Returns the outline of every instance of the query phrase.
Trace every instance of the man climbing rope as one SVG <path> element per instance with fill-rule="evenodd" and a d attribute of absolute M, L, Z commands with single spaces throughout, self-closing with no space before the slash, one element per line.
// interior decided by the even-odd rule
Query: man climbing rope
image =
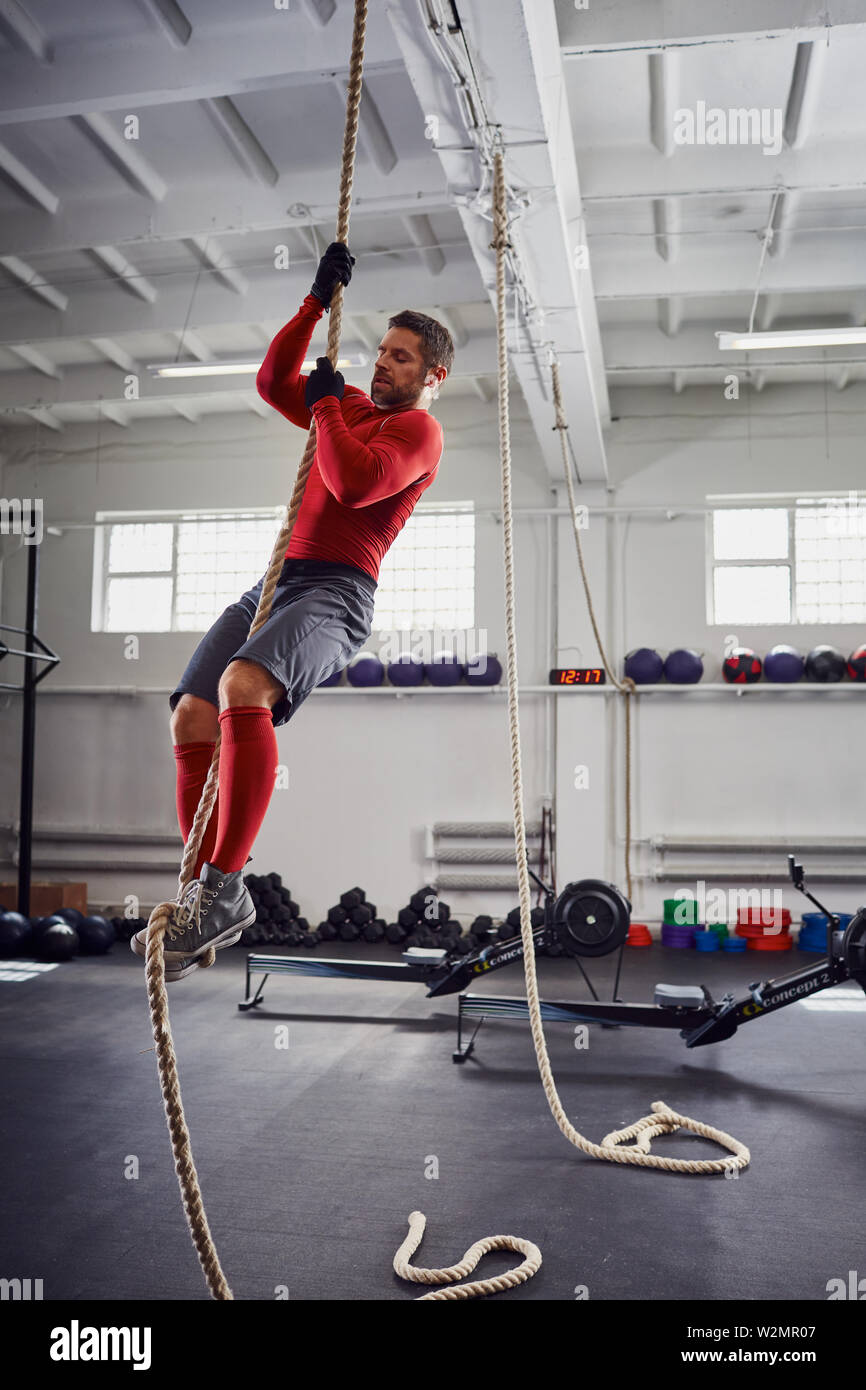
<path fill-rule="evenodd" d="M 248 638 L 264 579 L 225 610 L 199 644 L 169 702 L 177 777 L 176 807 L 181 832 L 186 843 L 220 732 L 219 790 L 190 883 L 165 933 L 165 980 L 178 981 L 196 969 L 204 952 L 234 944 L 256 914 L 242 874 L 273 793 L 277 755 L 274 727 L 287 723 L 310 693 L 360 649 L 370 634 L 380 562 L 436 475 L 443 448 L 442 428 L 427 412 L 452 366 L 454 349 L 450 334 L 437 320 L 407 309 L 392 317 L 378 350 L 369 394 L 349 384 L 324 356 L 307 378 L 300 373 L 314 329 L 339 283 L 348 286 L 354 261 L 345 243 L 333 242 L 321 258 L 313 286 L 295 317 L 274 337 L 256 379 L 260 395 L 291 422 L 307 430 L 316 419 L 316 451 L 267 622 Z M 131 948 L 144 958 L 147 932 L 132 937 Z"/>

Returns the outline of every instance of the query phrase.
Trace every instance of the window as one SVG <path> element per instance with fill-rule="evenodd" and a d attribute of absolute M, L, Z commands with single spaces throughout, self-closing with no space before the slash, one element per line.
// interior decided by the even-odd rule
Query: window
<path fill-rule="evenodd" d="M 471 503 L 458 503 L 447 511 L 425 509 L 419 505 L 385 556 L 380 571 L 372 631 L 401 631 L 438 629 L 455 630 L 473 628 L 475 620 L 475 518 Z"/>
<path fill-rule="evenodd" d="M 173 520 L 134 518 L 98 513 L 96 533 L 92 631 L 116 632 L 205 631 L 226 606 L 255 584 L 264 572 L 283 517 L 282 507 L 239 514 L 190 513 Z"/>
<path fill-rule="evenodd" d="M 851 494 L 847 497 L 798 498 L 787 506 L 728 508 L 710 513 L 710 582 L 709 591 L 710 623 L 722 625 L 801 623 L 862 623 L 866 618 L 866 500 Z"/>
<path fill-rule="evenodd" d="M 223 609 L 256 583 L 265 569 L 284 514 L 282 507 L 234 514 L 212 512 L 161 519 L 158 513 L 139 515 L 98 513 L 96 530 L 92 630 L 131 633 L 207 630 Z M 380 572 L 372 630 L 469 629 L 475 624 L 475 517 L 470 503 L 457 503 L 446 511 L 417 508 L 384 558 Z"/>

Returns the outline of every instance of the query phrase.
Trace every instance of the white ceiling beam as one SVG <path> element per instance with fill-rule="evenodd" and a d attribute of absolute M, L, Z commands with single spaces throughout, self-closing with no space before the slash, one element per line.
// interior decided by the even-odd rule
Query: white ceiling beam
<path fill-rule="evenodd" d="M 654 246 L 657 255 L 666 262 L 672 262 L 678 259 L 681 238 L 678 234 L 681 226 L 681 209 L 677 199 L 654 199 L 652 205 L 654 233 Z"/>
<path fill-rule="evenodd" d="M 382 334 L 372 329 L 367 321 L 357 313 L 344 316 L 345 332 L 347 336 L 355 335 L 369 354 L 376 355 Z"/>
<path fill-rule="evenodd" d="M 72 121 L 103 154 L 111 165 L 119 172 L 127 184 L 137 192 L 142 193 L 159 203 L 164 198 L 167 191 L 167 184 L 136 149 L 134 141 L 128 140 L 113 127 L 107 117 L 98 112 L 76 115 Z"/>
<path fill-rule="evenodd" d="M 2 255 L 0 259 L 0 264 L 12 278 L 19 282 L 23 287 L 55 308 L 65 310 L 69 304 L 68 296 L 48 283 L 35 269 L 22 259 L 16 256 Z M 25 332 L 21 336 L 27 338 L 31 335 Z"/>
<path fill-rule="evenodd" d="M 401 221 L 410 239 L 419 249 L 425 269 L 432 275 L 439 275 L 445 263 L 445 253 L 437 243 L 430 220 L 425 214 L 416 214 L 403 217 Z"/>
<path fill-rule="evenodd" d="M 661 331 L 668 337 L 676 336 L 680 331 L 683 315 L 683 300 L 677 296 L 671 296 L 658 301 L 658 324 Z"/>
<path fill-rule="evenodd" d="M 460 23 L 472 53 L 487 120 L 499 127 L 506 147 L 506 180 L 528 200 L 512 220 L 508 233 L 526 277 L 529 297 L 546 315 L 512 333 L 511 361 L 530 416 L 540 456 L 550 478 L 561 479 L 562 459 L 553 421 L 549 357 L 551 350 L 560 357 L 564 407 L 573 438 L 580 441 L 580 477 L 583 482 L 607 478 L 603 426 L 609 419 L 609 405 L 593 291 L 593 273 L 583 252 L 586 236 L 574 144 L 553 9 L 534 0 L 501 0 L 494 8 L 480 0 L 460 0 Z M 390 19 L 418 100 L 418 119 L 435 112 L 440 123 L 436 150 L 491 303 L 495 308 L 495 258 L 490 246 L 490 223 L 472 203 L 483 179 L 479 156 L 474 152 L 452 72 L 436 55 L 429 15 L 423 7 L 387 0 L 383 7 Z M 455 302 L 437 290 L 437 296 L 448 308 Z M 540 138 L 525 146 L 529 133 Z M 475 334 L 464 352 L 475 347 Z"/>
<path fill-rule="evenodd" d="M 111 401 L 99 401 L 99 409 L 101 414 L 113 423 L 123 428 L 128 428 L 130 423 L 129 414 L 117 402 Z"/>
<path fill-rule="evenodd" d="M 62 423 L 58 417 L 48 408 L 43 406 L 36 406 L 29 408 L 25 408 L 22 412 L 40 424 L 56 432 L 60 432 L 64 428 Z"/>
<path fill-rule="evenodd" d="M 369 84 L 365 81 L 362 85 L 362 93 L 358 116 L 358 139 L 377 170 L 384 175 L 389 174 L 397 164 L 397 154 L 386 127 L 376 104 L 370 93 Z M 347 90 L 347 81 L 341 76 L 336 76 L 334 80 L 342 105 L 345 109 Z"/>
<path fill-rule="evenodd" d="M 674 142 L 675 112 L 679 104 L 679 57 L 677 53 L 664 52 L 648 54 L 648 71 L 650 94 L 650 130 L 652 142 L 658 151 L 667 158 L 673 155 L 677 147 Z"/>
<path fill-rule="evenodd" d="M 680 371 L 673 372 L 672 382 L 674 392 L 678 395 L 682 393 L 686 385 L 686 378 L 684 373 Z"/>
<path fill-rule="evenodd" d="M 112 404 L 125 408 L 123 375 L 111 364 L 92 363 L 65 369 L 62 384 L 53 385 L 37 370 L 0 371 L 0 408 L 25 409 L 35 407 Z M 139 367 L 141 401 L 165 400 L 171 406 L 177 401 L 194 403 L 233 394 L 250 395 L 260 400 L 254 386 L 255 373 L 236 376 L 177 378 L 155 376 L 142 363 Z M 494 334 L 488 331 L 485 335 L 474 334 L 471 342 L 455 359 L 454 379 L 485 378 L 495 381 L 497 369 L 496 343 Z M 341 369 L 347 380 L 368 390 L 371 376 L 371 364 Z M 261 360 L 262 353 L 251 352 L 243 354 L 243 360 Z M 322 351 L 314 343 L 309 350 L 311 359 Z M 273 414 L 273 410 L 262 402 L 264 411 Z M 353 346 L 347 339 L 344 344 L 347 350 Z M 447 382 L 442 396 L 447 395 Z"/>
<path fill-rule="evenodd" d="M 840 392 L 846 388 L 851 380 L 853 375 L 853 368 L 849 364 L 840 369 L 835 375 L 834 382 L 836 390 Z"/>
<path fill-rule="evenodd" d="M 192 424 L 198 424 L 202 417 L 202 411 L 185 402 L 175 402 L 173 407 L 178 416 L 186 420 Z"/>
<path fill-rule="evenodd" d="M 249 410 L 264 419 L 272 417 L 275 413 L 271 407 L 259 396 L 257 392 L 253 391 L 245 394 L 243 399 Z"/>
<path fill-rule="evenodd" d="M 756 370 L 751 376 L 751 382 L 756 392 L 761 394 L 767 382 L 767 372 L 763 370 Z"/>
<path fill-rule="evenodd" d="M 321 27 L 326 26 L 332 18 L 336 9 L 335 0 L 300 0 L 302 9 L 314 23 Z"/>
<path fill-rule="evenodd" d="M 647 247 L 635 248 L 626 259 L 617 249 L 601 247 L 592 251 L 597 299 L 663 298 L 669 295 L 700 296 L 754 296 L 761 250 L 757 239 L 745 244 L 738 238 L 738 245 L 685 245 L 674 266 L 657 259 Z M 766 258 L 761 277 L 761 293 L 801 294 L 813 291 L 837 291 L 849 293 L 866 288 L 866 259 L 859 234 L 840 233 L 827 239 L 818 234 L 798 233 L 784 258 Z M 700 238 L 702 244 L 710 238 Z"/>
<path fill-rule="evenodd" d="M 30 201 L 47 212 L 54 214 L 59 206 L 59 197 L 41 181 L 37 176 L 4 145 L 0 144 L 0 173 L 10 182 Z"/>
<path fill-rule="evenodd" d="M 585 203 L 622 203 L 660 198 L 740 199 L 749 195 L 772 195 L 777 189 L 810 192 L 839 192 L 864 190 L 866 183 L 860 140 L 828 140 L 796 150 L 782 149 L 774 158 L 764 156 L 761 145 L 737 144 L 735 159 L 728 146 L 686 145 L 679 147 L 675 158 L 668 160 L 656 151 L 633 147 L 615 148 L 589 147 L 581 153 L 581 177 Z"/>
<path fill-rule="evenodd" d="M 14 55 L 0 53 L 0 124 L 29 122 L 109 110 L 140 112 L 146 107 L 330 81 L 335 73 L 348 75 L 348 41 L 343 36 L 336 50 L 331 29 L 318 29 L 273 6 L 236 8 L 236 22 L 202 29 L 188 46 L 176 49 L 166 45 L 163 33 L 137 34 L 134 42 L 119 44 L 113 35 L 76 46 L 75 60 L 49 71 L 26 69 Z M 399 54 L 379 5 L 372 5 L 368 13 L 366 79 L 403 73 Z"/>
<path fill-rule="evenodd" d="M 471 377 L 471 385 L 477 396 L 486 403 L 490 403 L 498 395 L 498 391 L 494 381 L 488 377 Z"/>
<path fill-rule="evenodd" d="M 143 214 L 140 198 L 131 194 L 102 200 L 87 195 L 63 201 L 63 216 L 47 220 L 41 212 L 26 206 L 5 210 L 0 223 L 0 254 L 53 254 L 105 242 L 116 246 L 172 242 L 199 235 L 234 236 L 247 232 L 276 232 L 282 241 L 286 232 L 314 223 L 326 229 L 325 244 L 331 240 L 338 216 L 335 167 L 325 162 L 303 174 L 306 203 L 287 206 L 286 192 L 278 185 L 272 189 L 253 183 L 244 189 L 242 215 L 235 180 L 225 178 L 194 189 L 178 186 Z M 368 166 L 360 184 L 356 181 L 352 204 L 352 220 L 454 210 L 440 166 L 426 155 L 401 161 L 399 188 Z"/>
<path fill-rule="evenodd" d="M 63 374 L 61 369 L 49 358 L 45 352 L 26 344 L 10 345 L 9 350 L 30 366 L 34 367 L 37 371 L 51 378 L 59 380 Z"/>
<path fill-rule="evenodd" d="M 457 309 L 441 307 L 437 312 L 437 316 L 450 334 L 454 343 L 455 349 L 460 349 L 466 346 L 469 340 L 469 333 Z"/>
<path fill-rule="evenodd" d="M 240 307 L 210 275 L 203 273 L 195 290 L 194 313 L 190 319 L 195 273 L 167 278 L 155 302 L 144 304 L 115 292 L 113 285 L 93 283 L 69 303 L 63 325 L 63 338 L 121 337 L 131 333 L 179 333 L 188 319 L 195 330 L 205 333 L 209 326 L 237 325 L 239 312 L 245 323 L 272 320 L 277 307 L 289 319 L 310 291 L 308 267 L 297 272 L 262 270 L 250 275 L 250 284 Z M 408 306 L 435 314 L 437 302 L 449 307 L 477 303 L 484 296 L 471 250 L 458 248 L 449 256 L 447 265 L 435 282 L 435 301 L 419 278 L 414 256 L 384 264 L 377 258 L 368 266 L 360 256 L 346 298 L 346 312 L 372 316 L 378 331 L 383 332 L 386 316 Z M 55 323 L 46 320 L 43 312 L 19 303 L 0 309 L 0 341 L 40 343 L 57 336 Z M 319 336 L 326 337 L 327 321 L 323 315 Z M 39 279 L 28 266 L 22 278 Z M 65 295 L 58 307 L 67 307 Z M 0 265 L 11 259 L 0 257 Z"/>
<path fill-rule="evenodd" d="M 656 51 L 673 47 L 699 47 L 710 44 L 729 44 L 736 40 L 762 41 L 786 38 L 792 34 L 801 39 L 834 37 L 844 43 L 844 29 L 863 29 L 865 15 L 860 0 L 835 0 L 830 13 L 815 3 L 795 4 L 790 0 L 726 0 L 723 6 L 715 0 L 624 0 L 620 3 L 575 5 L 574 0 L 554 0 L 563 56 L 576 58 L 609 52 L 636 50 Z"/>
<path fill-rule="evenodd" d="M 162 30 L 174 47 L 185 48 L 192 34 L 192 26 L 183 11 L 175 0 L 143 0 L 143 3 L 157 21 Z"/>
<path fill-rule="evenodd" d="M 756 325 L 757 331 L 765 332 L 771 330 L 775 321 L 780 315 L 783 302 L 782 297 L 777 294 L 764 294 L 759 297 L 756 315 Z"/>
<path fill-rule="evenodd" d="M 52 47 L 40 28 L 22 4 L 15 0 L 0 0 L 0 31 L 14 50 L 21 53 L 27 53 L 43 64 L 50 64 L 53 59 Z"/>
<path fill-rule="evenodd" d="M 109 245 L 100 245 L 88 247 L 89 255 L 124 288 L 137 298 L 151 304 L 157 299 L 157 290 L 116 247 Z"/>
<path fill-rule="evenodd" d="M 790 246 L 791 224 L 801 198 L 799 193 L 783 193 L 778 196 L 770 225 L 771 236 L 768 241 L 768 254 L 778 257 L 786 253 Z"/>
<path fill-rule="evenodd" d="M 187 244 L 205 266 L 209 267 L 223 284 L 237 294 L 244 294 L 249 286 L 249 282 L 233 263 L 231 259 L 219 246 L 214 237 L 207 236 L 199 236 L 187 239 Z"/>
<path fill-rule="evenodd" d="M 784 139 L 790 149 L 801 148 L 807 139 L 818 102 L 820 80 L 829 47 L 826 41 L 798 42 L 784 120 Z"/>
<path fill-rule="evenodd" d="M 185 353 L 201 362 L 211 361 L 215 355 L 213 351 L 198 333 L 185 328 L 177 336 L 180 353 Z"/>
<path fill-rule="evenodd" d="M 279 172 L 261 143 L 241 115 L 233 101 L 227 97 L 204 98 L 202 104 L 227 145 L 235 155 L 242 167 L 266 187 L 273 187 L 279 179 Z"/>
<path fill-rule="evenodd" d="M 140 369 L 136 359 L 112 339 L 103 337 L 94 337 L 89 340 L 94 348 L 107 360 L 111 362 L 126 373 L 137 373 Z"/>

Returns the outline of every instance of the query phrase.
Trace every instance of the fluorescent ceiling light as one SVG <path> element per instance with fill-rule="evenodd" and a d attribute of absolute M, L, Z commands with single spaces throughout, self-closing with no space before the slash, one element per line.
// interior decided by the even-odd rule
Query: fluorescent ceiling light
<path fill-rule="evenodd" d="M 719 350 L 755 350 L 777 348 L 801 348 L 841 346 L 866 344 L 866 327 L 844 327 L 840 328 L 789 330 L 777 330 L 764 332 L 742 333 L 717 332 Z"/>
<path fill-rule="evenodd" d="M 257 373 L 261 365 L 261 359 L 254 361 L 226 361 L 156 364 L 149 365 L 149 370 L 156 376 L 168 378 L 181 378 L 253 374 Z M 368 360 L 365 354 L 358 353 L 339 358 L 337 364 L 339 370 L 365 366 Z M 316 360 L 309 360 L 302 363 L 302 371 L 311 372 L 316 366 Z"/>

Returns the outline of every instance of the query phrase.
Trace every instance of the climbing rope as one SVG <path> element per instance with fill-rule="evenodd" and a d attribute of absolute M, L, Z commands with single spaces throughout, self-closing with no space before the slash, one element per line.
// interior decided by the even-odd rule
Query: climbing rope
<path fill-rule="evenodd" d="M 190 880 L 217 794 L 220 740 L 218 735 L 209 771 L 182 859 L 176 900 L 156 904 L 149 918 L 146 945 L 146 983 L 161 1086 L 177 1175 L 188 1225 L 211 1295 L 220 1301 L 234 1298 L 224 1275 L 207 1222 L 182 1103 L 169 1015 L 164 966 L 163 939 L 175 908 L 179 905 Z M 355 0 L 337 219 L 335 240 L 347 244 L 362 84 L 367 10 L 367 0 Z M 249 635 L 254 635 L 269 618 L 274 594 L 316 451 L 316 428 L 313 420 L 284 522 L 275 542 Z M 328 326 L 327 357 L 336 369 L 341 334 L 343 285 L 338 284 L 332 296 Z M 199 961 L 200 966 L 211 966 L 216 956 L 213 947 Z"/>
<path fill-rule="evenodd" d="M 745 1167 L 751 1159 L 747 1148 L 727 1133 L 676 1113 L 662 1101 L 653 1102 L 652 1112 L 627 1129 L 607 1135 L 600 1145 L 590 1142 L 573 1127 L 564 1110 L 552 1074 L 541 1018 L 535 961 L 523 796 L 518 697 L 511 480 L 511 457 L 508 383 L 505 264 L 509 243 L 503 156 L 500 143 L 494 154 L 493 242 L 496 255 L 499 432 L 502 475 L 502 508 L 505 580 L 509 727 L 510 731 L 515 846 L 519 888 L 523 957 L 531 1032 L 543 1088 L 557 1126 L 570 1143 L 588 1155 L 614 1162 L 688 1173 L 730 1173 Z M 683 1128 L 726 1147 L 734 1157 L 724 1159 L 692 1160 L 667 1157 L 649 1152 L 651 1138 Z M 596 636 L 603 651 L 591 604 L 590 611 Z M 633 1145 L 623 1142 L 635 1138 Z"/>
<path fill-rule="evenodd" d="M 566 479 L 579 567 L 592 628 L 606 674 L 613 686 L 625 696 L 625 870 L 627 885 L 627 897 L 632 900 L 631 849 L 632 767 L 632 749 L 631 700 L 637 686 L 631 678 L 618 679 L 608 660 L 601 637 L 595 613 L 585 565 L 580 534 L 580 525 L 573 483 L 571 461 L 568 454 L 567 439 L 568 424 L 565 417 L 561 391 L 558 362 L 554 359 L 551 365 L 553 396 L 556 419 L 555 430 L 559 431 L 564 473 Z"/>

